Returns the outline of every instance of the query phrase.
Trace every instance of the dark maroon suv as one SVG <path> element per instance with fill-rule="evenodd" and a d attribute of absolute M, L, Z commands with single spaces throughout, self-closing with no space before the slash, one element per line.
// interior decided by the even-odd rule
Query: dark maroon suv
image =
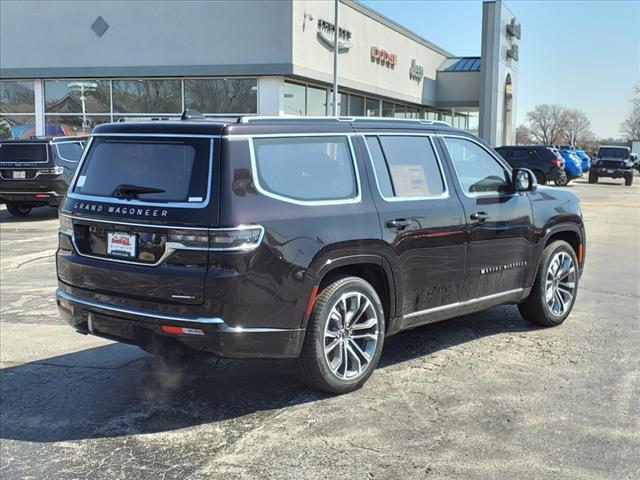
<path fill-rule="evenodd" d="M 407 329 L 503 304 L 517 304 L 525 319 L 545 326 L 561 325 L 574 306 L 584 262 L 585 235 L 578 198 L 571 192 L 538 186 L 531 170 L 510 168 L 487 144 L 467 132 L 419 120 L 331 118 L 320 119 L 275 119 L 255 117 L 228 124 L 197 120 L 105 124 L 96 128 L 61 209 L 57 269 L 59 285 L 57 300 L 62 316 L 79 331 L 138 345 L 151 353 L 177 359 L 188 353 L 201 352 L 224 357 L 293 358 L 297 372 L 311 386 L 340 394 L 360 387 L 372 373 L 380 357 L 385 337 Z"/>

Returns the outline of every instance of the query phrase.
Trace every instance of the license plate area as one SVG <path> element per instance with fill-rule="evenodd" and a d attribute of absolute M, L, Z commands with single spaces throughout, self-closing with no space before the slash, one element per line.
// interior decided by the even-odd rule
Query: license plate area
<path fill-rule="evenodd" d="M 13 171 L 12 178 L 15 180 L 25 180 L 26 178 L 26 171 Z"/>
<path fill-rule="evenodd" d="M 614 170 L 612 169 L 607 169 L 607 173 L 612 174 L 614 173 Z"/>
<path fill-rule="evenodd" d="M 116 231 L 107 233 L 107 254 L 111 256 L 130 258 L 136 258 L 137 248 L 137 235 Z"/>

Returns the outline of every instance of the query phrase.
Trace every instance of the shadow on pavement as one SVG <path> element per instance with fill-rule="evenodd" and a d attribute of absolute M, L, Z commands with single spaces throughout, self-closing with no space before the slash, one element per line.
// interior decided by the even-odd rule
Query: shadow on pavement
<path fill-rule="evenodd" d="M 43 207 L 37 207 L 32 209 L 30 213 L 24 216 L 13 216 L 4 208 L 0 209 L 0 223 L 23 223 L 43 221 L 57 218 L 57 208 L 45 206 Z"/>
<path fill-rule="evenodd" d="M 119 344 L 112 344 L 4 369 L 0 372 L 0 438 L 34 442 L 52 442 L 162 432 L 198 425 L 232 420 L 249 414 L 264 412 L 304 403 L 321 401 L 329 396 L 304 387 L 293 375 L 288 361 L 240 361 L 207 359 L 195 360 L 177 367 L 167 365 L 157 358 L 141 354 L 137 348 Z M 427 357 L 435 352 L 488 336 L 528 331 L 536 328 L 527 323 L 513 306 L 502 306 L 476 314 L 418 328 L 386 339 L 382 358 L 378 368 L 382 369 L 421 357 Z"/>

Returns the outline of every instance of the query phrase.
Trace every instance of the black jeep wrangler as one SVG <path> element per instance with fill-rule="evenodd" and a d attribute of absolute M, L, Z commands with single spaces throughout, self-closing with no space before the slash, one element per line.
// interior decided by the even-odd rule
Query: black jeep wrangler
<path fill-rule="evenodd" d="M 615 146 L 600 146 L 596 157 L 592 163 L 588 178 L 588 183 L 597 183 L 598 179 L 602 177 L 617 178 L 624 178 L 626 187 L 633 185 L 634 171 L 634 164 L 629 147 Z"/>
<path fill-rule="evenodd" d="M 45 138 L 34 139 L 4 140 L 0 141 L 0 203 L 5 203 L 8 211 L 15 216 L 27 215 L 33 207 L 48 205 L 58 207 L 67 190 L 70 181 L 81 157 L 87 137 L 58 137 L 49 139 Z"/>
<path fill-rule="evenodd" d="M 100 125 L 95 130 L 60 211 L 57 302 L 61 314 L 77 331 L 135 344 L 150 352 L 175 359 L 197 351 L 224 357 L 291 358 L 300 377 L 315 388 L 340 394 L 360 387 L 375 370 L 386 337 L 407 329 L 503 304 L 516 304 L 527 321 L 546 326 L 561 325 L 574 307 L 585 259 L 585 232 L 578 198 L 571 192 L 538 186 L 531 170 L 513 169 L 483 141 L 464 131 L 419 120 L 331 118 L 321 119 L 253 118 L 231 123 L 191 120 L 176 122 L 120 123 Z"/>

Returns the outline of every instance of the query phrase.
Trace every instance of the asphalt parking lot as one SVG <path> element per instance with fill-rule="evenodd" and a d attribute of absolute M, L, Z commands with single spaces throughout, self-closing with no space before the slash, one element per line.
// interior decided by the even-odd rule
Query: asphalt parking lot
<path fill-rule="evenodd" d="M 41 208 L 19 221 L 0 209 L 0 443 L 0 479 L 288 479 L 345 478 L 406 479 L 440 478 L 453 479 L 640 479 L 640 176 L 632 187 L 624 187 L 621 180 L 591 185 L 579 180 L 568 187 L 582 198 L 588 238 L 587 263 L 575 309 L 565 324 L 555 329 L 534 328 L 522 319 L 515 306 L 507 306 L 402 333 L 387 340 L 380 367 L 362 390 L 337 398 L 310 391 L 297 382 L 286 362 L 200 360 L 178 368 L 165 365 L 136 348 L 80 335 L 59 320 L 54 299 L 57 218 L 53 209 Z"/>

